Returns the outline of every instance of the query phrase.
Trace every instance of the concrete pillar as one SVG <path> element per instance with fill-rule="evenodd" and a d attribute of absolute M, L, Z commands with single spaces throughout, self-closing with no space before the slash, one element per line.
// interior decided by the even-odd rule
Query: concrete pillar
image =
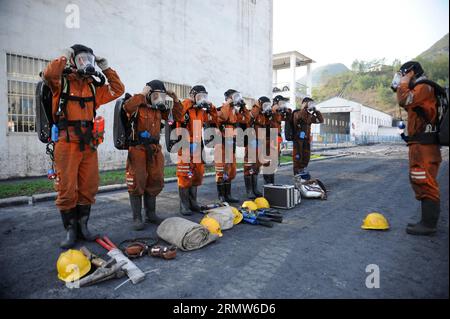
<path fill-rule="evenodd" d="M 307 95 L 311 97 L 312 95 L 312 78 L 311 65 L 309 62 L 307 65 Z"/>
<path fill-rule="evenodd" d="M 296 84 L 296 57 L 293 53 L 290 57 L 290 70 L 291 74 L 290 87 L 289 85 L 290 91 L 290 103 L 293 109 L 297 108 L 296 107 L 296 93 L 297 89 Z"/>

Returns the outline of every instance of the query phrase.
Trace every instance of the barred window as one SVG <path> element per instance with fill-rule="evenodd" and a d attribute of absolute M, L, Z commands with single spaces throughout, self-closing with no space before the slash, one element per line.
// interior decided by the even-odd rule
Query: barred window
<path fill-rule="evenodd" d="M 256 101 L 257 100 L 253 98 L 243 97 L 244 100 L 246 104 L 247 109 L 251 110 L 253 106 L 254 104 L 255 106 Z"/>
<path fill-rule="evenodd" d="M 7 75 L 8 97 L 8 132 L 35 132 L 35 92 L 36 84 L 39 80 L 39 74 L 49 62 L 48 60 L 7 53 Z"/>
<path fill-rule="evenodd" d="M 178 84 L 169 82 L 163 82 L 166 88 L 166 90 L 170 90 L 175 92 L 177 96 L 181 101 L 184 99 L 189 97 L 189 93 L 191 89 L 191 86 L 187 85 Z M 171 108 L 173 106 L 173 102 L 170 100 L 171 101 L 167 101 L 167 102 Z"/>

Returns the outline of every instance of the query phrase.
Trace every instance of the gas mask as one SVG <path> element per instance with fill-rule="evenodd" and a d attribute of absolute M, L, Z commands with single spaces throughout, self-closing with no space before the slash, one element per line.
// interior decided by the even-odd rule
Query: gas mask
<path fill-rule="evenodd" d="M 93 54 L 86 52 L 82 52 L 73 57 L 74 63 L 77 70 L 77 73 L 81 75 L 96 75 L 97 73 L 95 69 L 95 57 Z"/>
<path fill-rule="evenodd" d="M 272 114 L 272 106 L 270 102 L 265 102 L 264 104 L 263 102 L 262 109 L 262 113 L 269 116 Z"/>
<path fill-rule="evenodd" d="M 154 91 L 150 93 L 150 99 L 151 108 L 156 109 L 162 111 L 166 111 L 167 109 L 167 107 L 165 103 L 166 101 L 166 92 Z"/>
<path fill-rule="evenodd" d="M 208 101 L 208 94 L 206 93 L 197 93 L 195 96 L 195 106 L 196 108 L 209 109 L 210 105 Z"/>
<path fill-rule="evenodd" d="M 402 77 L 403 76 L 401 72 L 399 71 L 400 72 L 396 72 L 391 83 L 390 88 L 394 91 L 392 92 L 396 92 L 400 84 L 400 81 Z"/>
<path fill-rule="evenodd" d="M 309 103 L 308 101 L 307 108 L 308 112 L 312 113 L 316 111 L 316 103 L 312 101 L 310 101 Z"/>
<path fill-rule="evenodd" d="M 237 92 L 235 93 L 233 93 L 231 97 L 232 99 L 232 103 L 236 108 L 240 108 L 244 106 L 245 106 L 245 102 L 242 97 L 241 93 Z"/>

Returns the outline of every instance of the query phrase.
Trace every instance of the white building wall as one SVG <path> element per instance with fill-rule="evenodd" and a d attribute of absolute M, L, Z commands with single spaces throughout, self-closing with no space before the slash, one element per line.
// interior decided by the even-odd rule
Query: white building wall
<path fill-rule="evenodd" d="M 317 107 L 324 115 L 326 118 L 326 113 L 331 113 L 350 112 L 350 133 L 352 140 L 356 137 L 368 135 L 376 136 L 377 135 L 384 135 L 389 130 L 383 130 L 379 132 L 379 126 L 388 127 L 392 126 L 392 116 L 388 114 L 366 106 L 356 102 L 337 97 L 318 103 Z M 311 132 L 315 133 L 320 133 L 320 126 L 316 125 Z"/>
<path fill-rule="evenodd" d="M 230 88 L 240 90 L 245 97 L 257 97 L 271 94 L 272 76 L 272 0 L 124 0 L 20 0 L 10 1 L 0 0 L 0 105 L 0 149 L 0 178 L 40 175 L 45 174 L 48 167 L 48 158 L 45 154 L 45 145 L 38 141 L 36 134 L 28 133 L 7 133 L 7 114 L 8 110 L 6 68 L 6 52 L 39 58 L 50 59 L 59 56 L 63 49 L 79 43 L 92 47 L 95 54 L 106 57 L 111 65 L 119 74 L 126 87 L 126 91 L 133 94 L 141 91 L 146 82 L 156 78 L 173 83 L 191 85 L 204 83 L 214 104 L 219 105 L 223 102 L 223 92 Z M 112 138 L 113 103 L 101 107 L 98 113 L 106 118 L 106 139 L 99 149 L 100 169 L 123 168 L 127 152 L 115 150 Z M 69 29 L 65 27 L 66 14 L 65 9 L 69 3 L 76 4 L 80 7 L 80 29 Z"/>

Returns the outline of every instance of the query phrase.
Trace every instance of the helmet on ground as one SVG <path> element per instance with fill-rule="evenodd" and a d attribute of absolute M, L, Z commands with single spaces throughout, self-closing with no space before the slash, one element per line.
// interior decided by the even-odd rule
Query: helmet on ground
<path fill-rule="evenodd" d="M 254 201 L 245 201 L 242 205 L 241 207 L 247 209 L 251 211 L 254 211 L 258 209 L 257 203 L 256 205 Z"/>
<path fill-rule="evenodd" d="M 258 209 L 265 208 L 270 208 L 270 205 L 268 201 L 263 197 L 259 197 L 255 199 L 254 202 L 256 204 Z"/>
<path fill-rule="evenodd" d="M 89 272 L 91 268 L 91 264 L 87 257 L 79 250 L 74 250 L 70 249 L 62 253 L 61 253 L 57 261 L 58 278 L 63 281 L 70 282 L 78 280 Z"/>
<path fill-rule="evenodd" d="M 374 212 L 367 215 L 363 222 L 363 224 L 361 227 L 362 229 L 373 230 L 385 230 L 389 229 L 389 224 L 385 217 L 381 214 L 376 212 Z"/>
<path fill-rule="evenodd" d="M 210 233 L 218 235 L 220 237 L 224 236 L 223 235 L 220 226 L 219 222 L 213 218 L 209 217 L 211 216 L 206 215 L 201 221 L 200 224 L 209 230 Z"/>
<path fill-rule="evenodd" d="M 233 222 L 234 225 L 238 224 L 242 221 L 243 217 L 242 213 L 237 209 L 235 207 L 231 207 L 231 209 L 233 213 L 234 217 Z"/>

